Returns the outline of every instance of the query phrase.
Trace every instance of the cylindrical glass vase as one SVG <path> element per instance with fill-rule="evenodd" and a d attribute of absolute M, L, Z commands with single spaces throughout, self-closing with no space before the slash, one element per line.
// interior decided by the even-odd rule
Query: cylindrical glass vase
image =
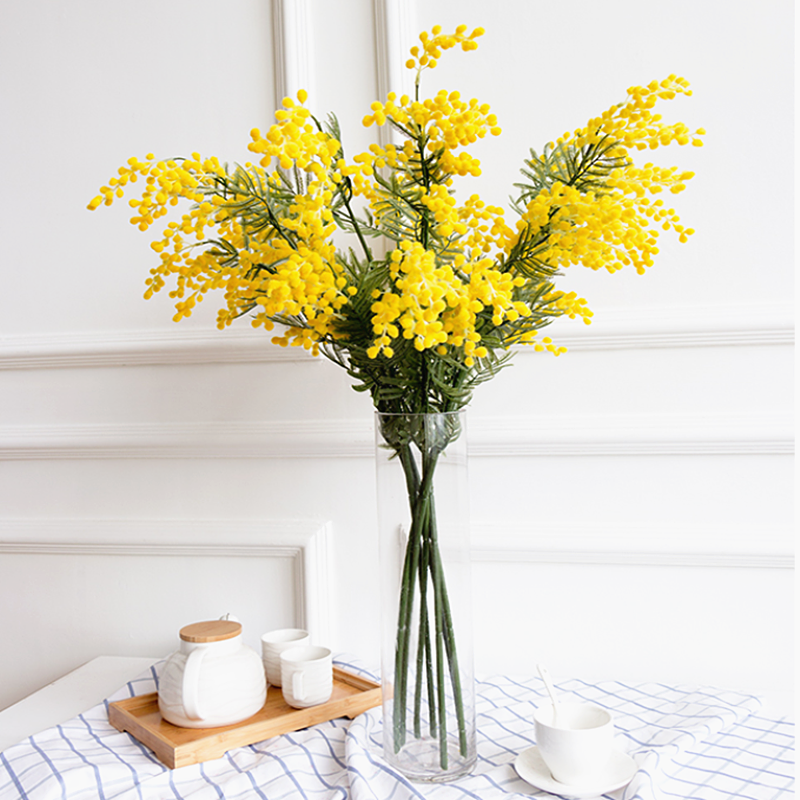
<path fill-rule="evenodd" d="M 376 414 L 376 452 L 382 600 L 382 666 L 384 755 L 388 763 L 411 780 L 450 781 L 471 771 L 476 761 L 475 699 L 473 660 L 467 454 L 465 411 L 437 414 Z"/>

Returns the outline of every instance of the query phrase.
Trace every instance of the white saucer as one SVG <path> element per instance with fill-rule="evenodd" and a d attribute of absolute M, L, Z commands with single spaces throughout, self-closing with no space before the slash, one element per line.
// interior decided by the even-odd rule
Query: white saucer
<path fill-rule="evenodd" d="M 569 800 L 582 800 L 586 798 L 593 798 L 621 788 L 631 781 L 637 770 L 636 764 L 632 758 L 623 752 L 614 749 L 606 774 L 592 787 L 575 787 L 556 781 L 542 758 L 537 747 L 533 746 L 519 754 L 514 763 L 515 768 L 520 777 L 534 787 Z"/>

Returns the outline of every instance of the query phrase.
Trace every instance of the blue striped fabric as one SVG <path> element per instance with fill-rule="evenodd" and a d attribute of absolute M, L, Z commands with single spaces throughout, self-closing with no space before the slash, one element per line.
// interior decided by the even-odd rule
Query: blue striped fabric
<path fill-rule="evenodd" d="M 0 753 L 0 800 L 68 800 L 90 798 L 123 800 L 180 799 L 207 800 L 306 798 L 310 800 L 400 800 L 426 798 L 449 800 L 548 796 L 519 779 L 512 764 L 519 753 L 534 744 L 532 711 L 547 699 L 539 678 L 496 677 L 479 681 L 477 693 L 479 761 L 473 774 L 450 785 L 412 784 L 393 771 L 381 758 L 381 712 L 376 708 L 352 721 L 340 719 L 231 751 L 224 758 L 171 771 L 164 767 L 144 745 L 108 725 L 107 702 L 155 690 L 162 662 L 99 705 L 65 723 L 38 734 Z M 749 800 L 770 800 L 793 797 L 793 726 L 785 720 L 768 719 L 758 714 L 759 702 L 755 697 L 717 689 L 650 684 L 633 686 L 614 682 L 593 684 L 571 679 L 557 686 L 563 695 L 604 705 L 613 712 L 618 731 L 617 745 L 636 760 L 639 770 L 629 786 L 608 796 L 621 800 L 718 800 L 733 797 Z M 350 658 L 336 660 L 342 668 L 375 676 Z"/>

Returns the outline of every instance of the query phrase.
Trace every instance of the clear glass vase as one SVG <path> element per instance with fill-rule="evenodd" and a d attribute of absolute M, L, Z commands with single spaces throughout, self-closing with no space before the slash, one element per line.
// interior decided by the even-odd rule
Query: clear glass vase
<path fill-rule="evenodd" d="M 382 663 L 384 755 L 388 763 L 411 780 L 450 781 L 471 771 L 477 759 L 475 722 L 467 454 L 464 410 L 439 414 L 376 414 L 376 452 L 382 600 Z"/>

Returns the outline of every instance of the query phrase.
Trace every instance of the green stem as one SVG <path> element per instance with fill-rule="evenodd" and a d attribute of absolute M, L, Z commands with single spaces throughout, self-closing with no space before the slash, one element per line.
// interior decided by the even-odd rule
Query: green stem
<path fill-rule="evenodd" d="M 427 194 L 430 190 L 430 186 L 431 182 L 425 159 L 425 140 L 423 131 L 417 141 L 417 146 L 420 159 L 420 166 L 422 174 L 423 184 Z M 423 207 L 420 212 L 420 227 L 419 240 L 424 249 L 427 250 L 429 243 L 429 222 L 426 213 L 426 209 Z"/>
<path fill-rule="evenodd" d="M 425 647 L 426 645 L 426 670 L 429 705 L 429 723 L 430 735 L 435 738 L 437 735 L 438 728 L 437 723 L 434 675 L 433 670 L 433 654 L 430 636 L 430 626 L 428 625 L 426 632 Z"/>
<path fill-rule="evenodd" d="M 428 550 L 429 546 L 427 538 L 422 538 L 419 564 L 419 585 L 420 589 L 419 608 L 419 622 L 418 645 L 416 667 L 416 679 L 414 705 L 414 734 L 417 739 L 421 738 L 421 719 L 422 683 L 425 667 L 429 660 L 426 656 L 430 651 L 430 632 L 428 616 L 427 583 L 426 565 L 429 558 Z M 429 674 L 427 686 L 431 685 L 432 675 Z M 429 703 L 433 700 L 429 693 Z"/>
<path fill-rule="evenodd" d="M 410 618 L 413 605 L 414 582 L 416 576 L 419 554 L 419 536 L 414 534 L 407 546 L 402 579 L 395 660 L 394 723 L 395 752 L 398 752 L 405 742 L 406 727 L 405 722 L 405 699 L 407 695 L 409 656 Z"/>
<path fill-rule="evenodd" d="M 447 730 L 445 692 L 444 661 L 444 644 L 442 594 L 443 587 L 441 581 L 436 579 L 436 574 L 432 571 L 431 576 L 433 580 L 434 593 L 436 648 L 436 670 L 439 710 L 439 741 L 440 763 L 442 770 L 448 769 Z M 423 467 L 423 476 L 426 471 Z"/>
<path fill-rule="evenodd" d="M 370 263 L 372 260 L 372 253 L 364 238 L 359 225 L 350 205 L 350 199 L 352 195 L 352 187 L 349 177 L 345 177 L 344 180 L 347 192 L 342 192 L 343 201 L 347 210 L 349 218 L 366 257 Z"/>
<path fill-rule="evenodd" d="M 460 672 L 458 662 L 449 598 L 445 583 L 445 578 L 438 545 L 430 548 L 433 561 L 430 570 L 436 574 L 441 585 L 442 607 L 444 622 L 444 640 L 449 664 L 451 681 L 453 688 L 459 734 L 459 747 L 462 757 L 467 757 L 467 747 L 466 728 Z"/>
<path fill-rule="evenodd" d="M 412 505 L 412 523 L 406 548 L 401 584 L 397 636 L 395 652 L 395 674 L 393 726 L 395 753 L 405 744 L 406 729 L 405 712 L 408 679 L 410 623 L 413 607 L 413 600 L 415 580 L 418 568 L 421 537 L 421 528 L 416 507 Z M 403 466 L 410 498 L 418 496 L 416 490 L 419 484 L 419 477 L 409 445 L 405 445 L 397 452 Z"/>
<path fill-rule="evenodd" d="M 432 650 L 428 603 L 428 566 L 430 562 L 430 538 L 426 535 L 422 541 L 422 546 L 419 562 L 420 607 L 420 621 L 418 639 L 416 686 L 414 713 L 415 736 L 420 739 L 421 733 L 421 716 L 423 671 L 426 679 L 426 685 L 428 701 L 428 718 L 430 734 L 434 739 L 437 735 L 437 705 L 433 665 L 433 654 Z"/>

